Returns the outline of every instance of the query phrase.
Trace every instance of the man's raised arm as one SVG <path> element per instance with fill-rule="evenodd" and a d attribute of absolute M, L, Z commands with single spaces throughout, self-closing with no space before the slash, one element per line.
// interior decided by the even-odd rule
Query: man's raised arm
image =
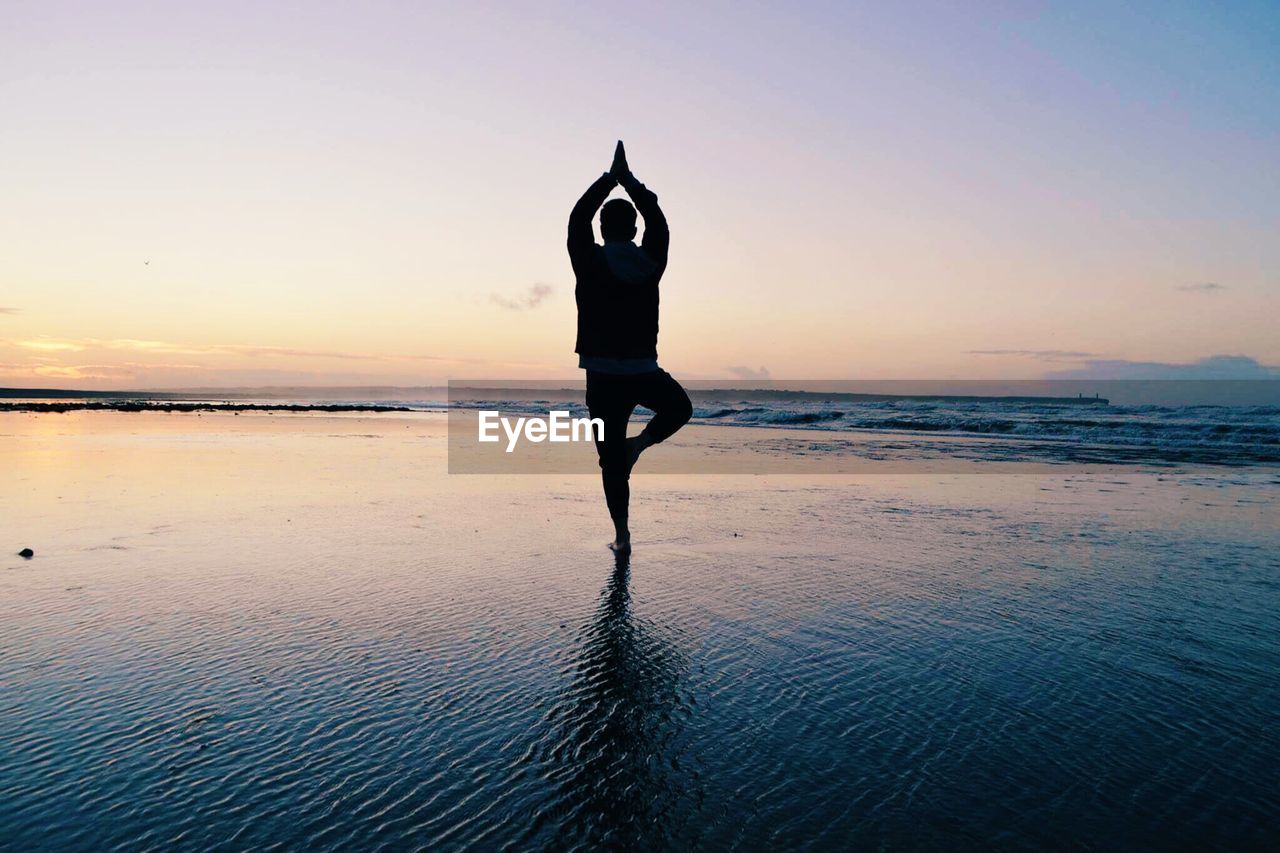
<path fill-rule="evenodd" d="M 618 140 L 610 172 L 627 193 L 639 214 L 644 218 L 645 232 L 641 247 L 650 258 L 665 267 L 669 248 L 669 231 L 667 222 L 657 202 L 657 196 L 636 179 L 630 171 L 623 142 Z"/>
<path fill-rule="evenodd" d="M 589 257 L 591 250 L 595 245 L 592 223 L 596 213 L 617 183 L 616 179 L 609 173 L 605 173 L 590 186 L 574 206 L 569 216 L 567 246 L 573 265 L 576 271 L 580 261 Z"/>
<path fill-rule="evenodd" d="M 630 197 L 638 212 L 643 217 L 645 229 L 641 247 L 656 263 L 666 266 L 669 246 L 669 231 L 667 221 L 658 203 L 657 196 L 627 171 L 618 181 Z"/>

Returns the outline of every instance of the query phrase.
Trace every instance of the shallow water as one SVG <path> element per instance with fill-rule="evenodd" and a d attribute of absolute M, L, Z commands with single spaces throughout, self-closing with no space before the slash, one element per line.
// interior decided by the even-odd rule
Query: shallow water
<path fill-rule="evenodd" d="M 622 567 L 601 546 L 606 532 L 593 479 L 443 475 L 443 437 L 416 420 L 88 416 L 3 423 L 11 480 L 0 501 L 4 542 L 35 547 L 36 559 L 0 558 L 0 769 L 0 840 L 15 849 L 286 848 L 792 847 L 1263 846 L 1280 831 L 1274 768 L 1280 764 L 1280 574 L 1276 476 L 1269 468 L 1078 475 L 828 478 L 636 477 L 637 555 Z"/>

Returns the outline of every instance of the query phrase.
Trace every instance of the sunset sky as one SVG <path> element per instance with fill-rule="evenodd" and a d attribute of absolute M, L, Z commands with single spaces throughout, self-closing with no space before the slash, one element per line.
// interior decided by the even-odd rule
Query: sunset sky
<path fill-rule="evenodd" d="M 679 377 L 984 378 L 1221 370 L 1228 375 L 1280 376 L 1280 125 L 1280 4 L 1262 3 L 540 3 L 5 3 L 0 49 L 0 386 L 127 388 L 292 384 L 432 384 L 453 378 L 574 376 L 574 285 L 564 246 L 565 219 L 575 199 L 608 165 L 616 138 L 625 139 L 635 174 L 658 193 L 672 227 L 671 265 L 663 281 L 660 362 Z"/>

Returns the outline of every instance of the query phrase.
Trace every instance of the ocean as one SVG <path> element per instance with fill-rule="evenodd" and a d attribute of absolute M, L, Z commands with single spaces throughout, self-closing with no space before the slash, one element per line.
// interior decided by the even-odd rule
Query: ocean
<path fill-rule="evenodd" d="M 694 423 L 761 428 L 879 434 L 909 439 L 889 449 L 906 461 L 926 449 L 932 454 L 943 452 L 937 439 L 949 436 L 1009 439 L 1005 443 L 990 442 L 991 459 L 1006 462 L 1076 461 L 1083 447 L 1092 463 L 1143 464 L 1198 463 L 1239 466 L 1280 463 L 1280 381 L 1235 383 L 1236 393 L 1217 396 L 1250 400 L 1244 403 L 1122 403 L 1088 397 L 1049 396 L 1075 383 L 1018 383 L 1018 389 L 1034 393 L 986 397 L 956 394 L 972 383 L 938 383 L 949 394 L 888 396 L 840 392 L 800 391 L 774 389 L 725 389 L 706 381 L 690 384 Z M 24 397 L 18 389 L 0 403 L 0 407 L 165 405 L 343 407 L 355 410 L 383 408 L 422 412 L 489 409 L 517 415 L 545 415 L 552 408 L 567 410 L 575 417 L 588 415 L 581 391 L 567 383 L 527 383 L 513 388 L 491 380 L 487 385 L 461 382 L 447 388 L 235 389 L 65 397 Z M 1101 386 L 1124 397 L 1205 397 L 1203 389 L 1233 384 L 1209 381 L 1200 383 L 1114 382 Z M 935 438 L 927 444 L 909 442 L 912 435 Z M 634 418 L 638 424 L 647 419 L 647 411 L 639 407 Z M 957 445 L 967 453 L 972 445 Z"/>

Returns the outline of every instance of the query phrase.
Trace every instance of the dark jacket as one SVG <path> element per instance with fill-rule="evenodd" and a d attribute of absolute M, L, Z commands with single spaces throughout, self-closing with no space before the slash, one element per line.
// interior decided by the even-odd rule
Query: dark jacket
<path fill-rule="evenodd" d="M 567 246 L 576 279 L 575 296 L 578 308 L 576 352 L 582 355 L 616 358 L 649 358 L 657 356 L 659 282 L 666 268 L 669 242 L 668 226 L 655 195 L 632 177 L 621 182 L 644 221 L 644 239 L 639 247 L 628 241 L 611 241 L 602 246 L 595 243 L 592 221 L 617 182 L 607 172 L 591 186 L 575 205 L 569 217 Z"/>

